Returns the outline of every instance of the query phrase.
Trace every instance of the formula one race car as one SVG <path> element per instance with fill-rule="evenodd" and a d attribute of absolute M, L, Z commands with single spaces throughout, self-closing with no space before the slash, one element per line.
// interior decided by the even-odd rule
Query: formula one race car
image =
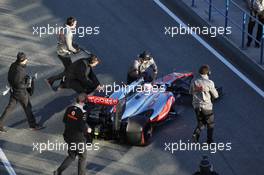
<path fill-rule="evenodd" d="M 183 95 L 189 95 L 189 89 L 191 81 L 193 78 L 193 73 L 178 73 L 174 72 L 158 79 L 152 83 L 146 83 L 143 78 L 136 81 L 129 85 L 119 89 L 119 90 L 112 93 L 109 97 L 89 96 L 87 97 L 88 101 L 87 110 L 89 114 L 88 119 L 88 124 L 94 129 L 94 138 L 115 139 L 124 141 L 133 145 L 144 145 L 148 144 L 152 135 L 153 125 L 164 121 L 171 115 L 175 114 L 177 107 L 175 100 Z"/>

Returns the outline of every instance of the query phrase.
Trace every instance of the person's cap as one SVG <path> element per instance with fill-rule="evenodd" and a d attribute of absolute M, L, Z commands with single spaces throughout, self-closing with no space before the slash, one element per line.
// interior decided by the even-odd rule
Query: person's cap
<path fill-rule="evenodd" d="M 151 53 L 147 51 L 145 51 L 143 52 L 138 56 L 144 60 L 149 60 L 153 57 L 151 57 Z"/>
<path fill-rule="evenodd" d="M 18 52 L 17 57 L 17 62 L 22 62 L 26 60 L 27 59 L 26 54 L 22 52 Z"/>

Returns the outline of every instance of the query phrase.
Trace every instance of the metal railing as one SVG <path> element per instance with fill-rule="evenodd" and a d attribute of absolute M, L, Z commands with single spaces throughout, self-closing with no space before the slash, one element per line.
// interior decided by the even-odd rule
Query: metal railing
<path fill-rule="evenodd" d="M 245 49 L 245 39 L 246 35 L 250 37 L 257 43 L 260 45 L 260 61 L 258 62 L 262 65 L 263 65 L 263 61 L 264 51 L 263 53 L 264 45 L 264 26 L 262 32 L 262 36 L 260 41 L 258 41 L 255 37 L 248 33 L 247 29 L 246 31 L 247 20 L 255 20 L 258 25 L 262 25 L 263 26 L 263 23 L 259 21 L 256 17 L 253 16 L 248 12 L 242 8 L 242 7 L 232 0 L 225 0 L 225 8 L 226 9 L 222 10 L 218 8 L 213 4 L 213 0 L 204 0 L 208 5 L 208 19 L 211 23 L 212 19 L 212 11 L 214 10 L 219 14 L 224 17 L 224 21 L 225 33 L 224 33 L 226 36 L 226 30 L 228 26 L 229 22 L 230 23 L 237 27 L 241 32 L 241 48 L 244 49 Z M 238 9 L 241 13 L 242 24 L 240 24 L 233 19 L 229 14 L 230 14 L 230 6 L 232 5 Z M 191 2 L 191 6 L 194 7 L 196 6 L 196 0 L 192 0 Z M 253 0 L 250 1 L 253 3 Z"/>

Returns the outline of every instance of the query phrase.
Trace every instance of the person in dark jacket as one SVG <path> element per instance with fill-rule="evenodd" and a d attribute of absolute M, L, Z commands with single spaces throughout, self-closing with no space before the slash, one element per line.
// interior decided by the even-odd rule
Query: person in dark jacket
<path fill-rule="evenodd" d="M 260 47 L 261 40 L 262 36 L 264 20 L 264 0 L 252 0 L 251 3 L 250 8 L 250 12 L 251 16 L 255 17 L 253 18 L 251 17 L 250 17 L 248 25 L 248 36 L 247 47 L 250 47 L 251 43 L 253 39 L 252 37 L 254 28 L 256 23 L 256 21 L 254 18 L 256 18 L 258 19 L 260 23 L 257 23 L 258 28 L 257 29 L 257 33 L 255 43 L 255 47 L 258 48 Z"/>
<path fill-rule="evenodd" d="M 61 87 L 62 88 L 68 88 L 72 89 L 78 93 L 84 93 L 88 94 L 94 91 L 98 88 L 99 88 L 100 83 L 97 78 L 93 70 L 93 68 L 99 64 L 99 60 L 97 56 L 96 55 L 92 55 L 88 58 L 84 58 L 78 60 L 73 63 L 72 64 L 69 69 L 66 73 L 65 80 Z"/>
<path fill-rule="evenodd" d="M 65 126 L 64 134 L 63 134 L 65 142 L 68 144 L 68 155 L 67 157 L 56 171 L 54 171 L 54 175 L 61 175 L 64 170 L 65 170 L 75 159 L 77 155 L 79 159 L 78 164 L 78 175 L 85 175 L 87 150 L 85 146 L 81 148 L 85 148 L 84 149 L 80 149 L 80 144 L 86 145 L 89 141 L 87 141 L 87 135 L 90 135 L 92 131 L 90 127 L 87 125 L 85 112 L 84 107 L 86 99 L 86 94 L 81 94 L 77 97 L 76 102 L 76 104 L 67 108 L 63 119 Z"/>
<path fill-rule="evenodd" d="M 28 85 L 26 81 L 27 74 L 26 73 L 26 65 L 28 60 L 24 52 L 19 52 L 17 55 L 17 60 L 13 63 L 11 65 L 9 69 L 8 76 L 8 82 L 11 87 L 10 93 L 11 93 L 9 102 L 2 115 L 0 118 L 0 131 L 2 132 L 6 132 L 5 128 L 4 127 L 4 122 L 5 120 L 14 109 L 17 103 L 21 104 L 26 114 L 28 121 L 30 129 L 34 130 L 38 130 L 42 128 L 44 128 L 37 124 L 34 116 L 32 112 L 32 108 L 28 93 L 27 91 Z"/>
<path fill-rule="evenodd" d="M 200 168 L 198 169 L 201 169 L 193 174 L 194 175 L 220 175 L 217 172 L 213 171 L 213 167 L 209 160 L 208 156 L 203 156 L 202 160 L 201 161 L 199 166 Z"/>

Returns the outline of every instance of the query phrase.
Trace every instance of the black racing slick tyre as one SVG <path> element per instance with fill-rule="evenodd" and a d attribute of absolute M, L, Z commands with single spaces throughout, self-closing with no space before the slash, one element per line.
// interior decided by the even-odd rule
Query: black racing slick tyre
<path fill-rule="evenodd" d="M 128 143 L 132 145 L 143 146 L 147 145 L 150 143 L 152 136 L 152 132 L 153 130 L 151 124 L 146 120 L 143 119 L 145 118 L 133 118 L 128 120 L 126 131 L 126 139 Z"/>

